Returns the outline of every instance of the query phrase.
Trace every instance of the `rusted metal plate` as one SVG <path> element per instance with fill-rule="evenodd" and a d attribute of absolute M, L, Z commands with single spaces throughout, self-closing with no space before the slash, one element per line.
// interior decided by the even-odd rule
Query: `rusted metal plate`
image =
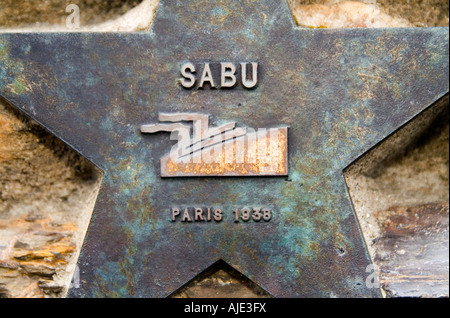
<path fill-rule="evenodd" d="M 182 123 L 170 124 L 144 125 L 140 128 L 142 133 L 172 132 L 172 139 L 178 141 L 171 151 L 161 159 L 161 177 L 189 177 L 212 176 L 220 177 L 231 176 L 286 176 L 288 171 L 287 161 L 288 137 L 287 127 L 281 128 L 261 128 L 257 130 L 250 128 L 236 128 L 236 123 L 228 123 L 219 127 L 209 127 L 209 115 L 188 113 L 186 114 L 159 114 L 160 121 L 181 122 L 194 122 L 192 127 L 193 133 L 191 137 L 191 126 L 180 124 Z"/>
<path fill-rule="evenodd" d="M 104 178 L 79 260 L 81 284 L 68 294 L 74 297 L 163 297 L 169 295 L 219 259 L 225 261 L 275 297 L 375 297 L 380 295 L 376 286 L 366 283 L 370 261 L 343 177 L 343 169 L 368 150 L 448 92 L 448 28 L 313 30 L 296 28 L 286 1 L 199 1 L 161 0 L 150 33 L 0 34 L 0 94 L 14 105 L 35 119 L 103 170 Z M 260 128 L 276 128 L 287 135 L 280 148 L 286 147 L 287 167 L 279 176 L 252 175 L 252 168 L 247 168 L 245 178 L 226 173 L 223 165 L 209 175 L 195 166 L 196 177 L 189 167 L 176 167 L 177 178 L 167 178 L 171 168 L 160 163 L 177 141 L 170 141 L 166 132 L 157 133 L 147 126 L 157 124 L 161 114 L 208 115 L 208 127 Z M 183 121 L 170 124 L 189 126 L 193 124 Z"/>

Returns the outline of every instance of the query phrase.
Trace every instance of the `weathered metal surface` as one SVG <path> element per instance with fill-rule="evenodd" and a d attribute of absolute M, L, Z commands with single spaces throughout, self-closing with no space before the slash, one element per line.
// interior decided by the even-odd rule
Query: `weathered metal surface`
<path fill-rule="evenodd" d="M 0 94 L 104 170 L 103 182 L 79 260 L 81 286 L 70 290 L 69 296 L 83 297 L 102 296 L 166 297 L 219 259 L 225 261 L 273 295 L 280 297 L 379 296 L 378 288 L 367 288 L 365 282 L 370 261 L 343 178 L 343 169 L 372 147 L 448 92 L 448 28 L 313 30 L 296 28 L 286 1 L 199 1 L 161 0 L 150 32 L 119 34 L 0 34 Z M 215 127 L 234 121 L 238 127 L 289 127 L 288 177 L 240 177 L 160 178 L 160 159 L 168 152 L 167 134 L 141 134 L 140 126 L 157 122 L 159 113 L 206 113 Z M 230 88 L 210 88 L 210 83 L 188 89 L 180 85 L 180 69 L 186 62 L 200 67 L 209 62 L 212 76 L 219 84 L 220 64 L 223 60 L 231 63 L 258 62 L 258 83 L 252 90 L 240 84 Z M 220 222 L 173 222 L 170 216 L 174 208 L 192 213 L 194 208 L 222 212 Z M 271 213 L 270 221 L 235 221 L 233 212 L 264 208 Z"/>

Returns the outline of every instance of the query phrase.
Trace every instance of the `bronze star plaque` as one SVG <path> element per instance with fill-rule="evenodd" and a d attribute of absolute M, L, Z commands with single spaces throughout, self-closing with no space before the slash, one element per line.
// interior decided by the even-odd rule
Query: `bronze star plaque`
<path fill-rule="evenodd" d="M 151 30 L 138 33 L 0 34 L 0 94 L 98 166 L 105 174 L 79 260 L 81 285 L 68 291 L 71 297 L 166 297 L 217 261 L 225 261 L 275 297 L 378 297 L 380 290 L 366 286 L 367 266 L 371 264 L 343 177 L 343 169 L 448 92 L 448 28 L 384 29 L 304 29 L 296 27 L 286 1 L 161 0 Z"/>

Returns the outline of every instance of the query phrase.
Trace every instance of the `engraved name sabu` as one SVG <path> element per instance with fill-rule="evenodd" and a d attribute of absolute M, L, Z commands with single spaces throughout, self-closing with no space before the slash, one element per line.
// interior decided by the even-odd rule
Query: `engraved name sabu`
<path fill-rule="evenodd" d="M 256 87 L 258 83 L 258 63 L 254 62 L 248 63 L 239 63 L 238 65 L 228 62 L 221 62 L 219 69 L 214 72 L 212 70 L 211 63 L 204 63 L 197 66 L 189 62 L 182 65 L 180 73 L 181 73 L 180 84 L 184 89 L 203 89 L 208 87 L 211 89 L 231 89 L 236 87 L 240 84 L 244 89 L 252 89 Z"/>

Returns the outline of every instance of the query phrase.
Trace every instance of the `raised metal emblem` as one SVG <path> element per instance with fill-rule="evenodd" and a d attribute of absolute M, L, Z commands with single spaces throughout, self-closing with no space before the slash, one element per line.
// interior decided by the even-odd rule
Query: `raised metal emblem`
<path fill-rule="evenodd" d="M 216 127 L 209 127 L 209 115 L 190 113 L 179 113 L 171 114 L 159 113 L 159 122 L 176 122 L 172 124 L 165 124 L 145 125 L 141 126 L 141 133 L 173 132 L 171 138 L 178 141 L 171 151 L 161 159 L 161 177 L 216 176 L 286 176 L 288 171 L 288 128 L 260 128 L 256 129 L 250 128 L 236 128 L 236 123 L 232 122 Z M 181 122 L 193 122 L 192 128 Z"/>

